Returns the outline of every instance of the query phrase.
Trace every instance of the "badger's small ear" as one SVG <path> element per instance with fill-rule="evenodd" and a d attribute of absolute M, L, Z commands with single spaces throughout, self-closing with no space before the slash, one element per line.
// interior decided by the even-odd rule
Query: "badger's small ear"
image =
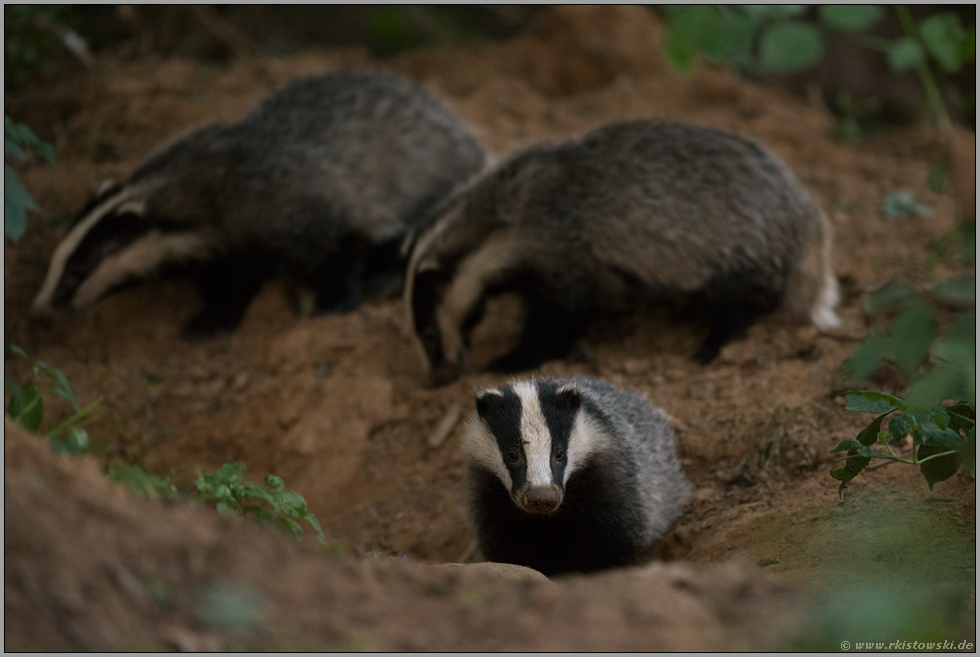
<path fill-rule="evenodd" d="M 110 177 L 101 182 L 95 192 L 95 197 L 102 197 L 121 188 L 121 187 L 115 178 Z"/>
<path fill-rule="evenodd" d="M 575 388 L 571 386 L 563 386 L 556 391 L 554 402 L 557 407 L 569 412 L 573 412 L 577 411 L 581 404 L 581 399 L 579 391 Z"/>
<path fill-rule="evenodd" d="M 477 411 L 481 418 L 485 418 L 492 409 L 496 407 L 503 398 L 502 392 L 494 388 L 488 389 L 480 389 L 476 390 L 475 397 Z"/>

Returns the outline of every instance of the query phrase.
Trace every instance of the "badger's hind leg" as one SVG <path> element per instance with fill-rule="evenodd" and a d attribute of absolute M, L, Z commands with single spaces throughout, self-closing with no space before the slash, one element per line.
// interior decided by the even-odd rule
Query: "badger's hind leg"
<path fill-rule="evenodd" d="M 839 287 L 831 266 L 832 230 L 824 215 L 820 215 L 818 220 L 811 224 L 806 235 L 803 251 L 788 278 L 781 312 L 791 320 L 802 323 L 810 322 L 822 331 L 840 326 L 840 319 L 834 310 L 839 302 Z"/>
<path fill-rule="evenodd" d="M 759 313 L 755 308 L 749 305 L 732 305 L 722 308 L 716 308 L 711 314 L 709 334 L 693 358 L 704 366 L 710 363 L 718 356 L 722 347 L 729 342 L 743 337 Z"/>
<path fill-rule="evenodd" d="M 270 274 L 265 265 L 255 259 L 235 258 L 216 261 L 194 271 L 193 275 L 204 301 L 204 308 L 184 325 L 182 337 L 187 340 L 196 340 L 234 331 L 239 325 L 250 302 Z"/>

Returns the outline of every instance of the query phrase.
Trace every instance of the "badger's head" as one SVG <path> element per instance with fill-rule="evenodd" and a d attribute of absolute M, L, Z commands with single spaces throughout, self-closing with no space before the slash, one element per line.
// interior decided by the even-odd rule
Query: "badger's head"
<path fill-rule="evenodd" d="M 465 190 L 440 207 L 441 216 L 413 239 L 405 280 L 404 298 L 408 322 L 430 384 L 439 385 L 455 380 L 466 368 L 469 349 L 469 337 L 482 316 L 487 295 L 507 273 L 518 258 L 525 245 L 492 214 L 480 209 L 479 196 L 473 193 L 475 200 L 466 195 Z"/>
<path fill-rule="evenodd" d="M 479 390 L 476 394 L 477 413 L 469 422 L 463 445 L 465 458 L 469 467 L 481 469 L 496 476 L 506 489 L 515 505 L 527 513 L 546 514 L 558 510 L 564 498 L 566 484 L 574 473 L 585 466 L 589 459 L 608 444 L 607 434 L 598 418 L 587 408 L 589 404 L 575 387 L 544 380 L 532 380 L 492 389 Z"/>
<path fill-rule="evenodd" d="M 45 280 L 32 305 L 34 315 L 50 315 L 87 306 L 126 283 L 150 275 L 165 264 L 200 258 L 207 252 L 207 245 L 200 231 L 155 217 L 148 207 L 153 195 L 163 184 L 159 181 L 146 181 L 121 187 L 106 184 L 80 212 L 76 221 L 54 252 Z"/>
<path fill-rule="evenodd" d="M 439 219 L 426 221 L 428 228 L 412 230 L 401 248 L 409 254 L 404 293 L 408 324 L 430 384 L 439 385 L 455 380 L 465 367 L 467 352 L 459 322 L 454 317 L 455 308 L 447 307 L 447 293 L 452 285 L 458 258 L 449 251 L 455 247 L 452 243 L 453 224 L 458 223 L 461 210 L 457 207 L 450 210 L 451 201 L 443 200 L 433 213 Z"/>

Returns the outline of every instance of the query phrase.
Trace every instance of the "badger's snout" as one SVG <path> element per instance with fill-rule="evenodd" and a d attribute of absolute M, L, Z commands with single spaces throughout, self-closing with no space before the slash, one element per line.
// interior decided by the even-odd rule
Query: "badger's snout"
<path fill-rule="evenodd" d="M 541 514 L 550 513 L 556 510 L 560 504 L 561 500 L 560 492 L 553 486 L 531 486 L 523 496 L 523 505 L 525 510 L 531 513 L 539 513 Z"/>

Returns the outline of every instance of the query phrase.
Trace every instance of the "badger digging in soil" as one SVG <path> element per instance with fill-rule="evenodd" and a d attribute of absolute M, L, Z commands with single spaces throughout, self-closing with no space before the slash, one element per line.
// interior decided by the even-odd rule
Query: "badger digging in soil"
<path fill-rule="evenodd" d="M 196 281 L 204 299 L 204 309 L 184 326 L 187 337 L 235 329 L 263 281 L 281 272 L 315 291 L 316 310 L 347 311 L 357 306 L 367 283 L 379 288 L 400 278 L 403 262 L 399 254 L 400 241 L 432 205 L 485 166 L 485 152 L 468 126 L 444 103 L 420 85 L 391 73 L 348 71 L 297 80 L 263 100 L 240 123 L 208 125 L 165 146 L 135 171 L 125 184 L 103 191 L 80 212 L 77 221 L 55 250 L 47 276 L 32 306 L 37 314 L 84 307 L 126 283 L 151 275 L 186 274 Z"/>
<path fill-rule="evenodd" d="M 639 120 L 604 125 L 581 138 L 552 146 L 536 146 L 512 156 L 442 203 L 413 246 L 407 273 L 405 295 L 409 322 L 432 384 L 455 379 L 465 366 L 470 335 L 482 316 L 487 297 L 507 291 L 520 293 L 529 310 L 520 344 L 491 365 L 491 369 L 517 372 L 568 352 L 593 317 L 634 309 L 652 302 L 667 302 L 706 318 L 711 330 L 696 357 L 710 363 L 724 344 L 744 331 L 759 314 L 779 308 L 794 321 L 811 321 L 822 329 L 836 326 L 837 285 L 830 266 L 830 228 L 824 216 L 789 170 L 761 145 L 724 131 L 681 124 Z"/>
<path fill-rule="evenodd" d="M 643 558 L 679 513 L 690 491 L 676 455 L 672 428 L 663 412 L 642 397 L 599 380 L 580 377 L 568 379 L 534 379 L 476 392 L 477 413 L 470 419 L 462 443 L 467 467 L 471 509 L 484 559 L 522 565 L 550 574 L 589 571 L 635 563 Z"/>

